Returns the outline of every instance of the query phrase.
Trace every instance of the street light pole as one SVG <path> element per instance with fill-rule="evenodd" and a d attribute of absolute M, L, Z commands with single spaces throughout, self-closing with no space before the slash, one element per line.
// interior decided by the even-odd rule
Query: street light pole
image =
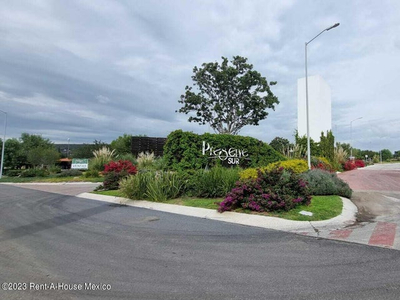
<path fill-rule="evenodd" d="M 67 154 L 67 158 L 69 158 L 69 146 L 70 138 L 68 138 L 67 141 L 68 141 Z"/>
<path fill-rule="evenodd" d="M 353 149 L 353 145 L 352 147 L 353 142 L 352 127 L 352 122 L 356 121 L 357 120 L 362 119 L 362 117 L 358 117 L 360 118 L 357 118 L 351 121 L 350 124 L 351 141 L 351 146 L 350 144 L 351 148 L 350 160 L 351 159 L 353 159 L 352 151 Z"/>
<path fill-rule="evenodd" d="M 0 180 L 2 177 L 4 161 L 5 142 L 6 137 L 7 119 L 7 112 L 0 110 L 0 112 L 4 113 L 5 114 L 4 129 L 4 134 L 2 146 L 1 162 L 0 167 Z"/>
<path fill-rule="evenodd" d="M 308 168 L 311 169 L 311 155 L 310 144 L 309 115 L 309 111 L 308 90 L 308 82 L 307 61 L 307 45 L 309 44 L 320 35 L 324 32 L 332 29 L 339 26 L 340 24 L 341 23 L 337 23 L 325 29 L 309 41 L 305 43 L 305 71 L 306 91 L 306 112 L 307 132 L 307 152 L 308 164 Z"/>

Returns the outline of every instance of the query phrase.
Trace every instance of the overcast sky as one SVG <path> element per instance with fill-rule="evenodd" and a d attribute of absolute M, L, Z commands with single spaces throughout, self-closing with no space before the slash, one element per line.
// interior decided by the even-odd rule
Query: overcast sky
<path fill-rule="evenodd" d="M 221 57 L 243 56 L 269 81 L 279 82 L 271 89 L 281 102 L 259 126 L 247 126 L 239 133 L 270 142 L 276 135 L 294 141 L 293 134 L 297 126 L 297 79 L 304 76 L 304 44 L 324 29 L 338 22 L 340 26 L 321 35 L 308 46 L 308 75 L 321 75 L 332 89 L 332 128 L 337 142 L 350 142 L 350 121 L 362 117 L 353 123 L 353 147 L 374 150 L 387 148 L 393 151 L 400 149 L 400 0 L 364 1 L 313 1 L 301 0 L 221 1 L 81 0 L 40 0 L 14 1 L 0 0 L 0 109 L 8 113 L 7 137 L 18 137 L 24 132 L 39 134 L 58 143 L 89 143 L 96 139 L 109 142 L 125 133 L 165 137 L 173 130 L 180 129 L 201 133 L 212 132 L 209 127 L 187 122 L 187 115 L 175 113 L 180 107 L 178 101 L 186 85 L 191 85 L 192 68 L 206 62 L 221 62 Z M 0 126 L 4 120 L 4 114 L 0 114 Z"/>

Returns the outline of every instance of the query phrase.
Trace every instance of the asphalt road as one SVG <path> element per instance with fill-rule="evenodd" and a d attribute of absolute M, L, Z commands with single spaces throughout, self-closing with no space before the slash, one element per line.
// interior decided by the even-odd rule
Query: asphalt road
<path fill-rule="evenodd" d="M 9 185 L 0 185 L 0 283 L 16 283 L 5 288 L 18 287 L 26 291 L 0 291 L 0 299 L 228 299 L 400 299 L 400 251 L 314 238 L 305 236 L 159 212 L 138 208 L 117 206 L 106 203 L 77 198 L 73 196 L 22 188 Z M 68 291 L 69 287 L 79 289 L 79 283 L 83 285 L 82 290 Z M 84 284 L 92 284 L 90 289 L 84 289 Z"/>

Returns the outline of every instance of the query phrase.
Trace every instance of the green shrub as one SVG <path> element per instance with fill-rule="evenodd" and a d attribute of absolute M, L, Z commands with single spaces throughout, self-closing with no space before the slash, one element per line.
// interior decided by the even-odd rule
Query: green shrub
<path fill-rule="evenodd" d="M 309 205 L 311 198 L 308 187 L 305 181 L 301 179 L 300 175 L 288 170 L 281 168 L 275 168 L 274 170 L 262 172 L 259 170 L 257 179 L 250 179 L 239 181 L 236 186 L 226 197 L 220 204 L 218 211 L 220 212 L 229 211 L 238 208 L 243 208 L 259 212 L 279 210 L 283 210 L 287 211 L 301 204 Z"/>
<path fill-rule="evenodd" d="M 224 197 L 235 185 L 235 184 L 239 179 L 239 168 L 225 168 L 218 166 L 209 169 L 201 170 L 197 170 L 193 172 L 193 174 L 186 177 L 188 179 L 185 185 L 185 191 L 188 196 L 192 196 L 206 198 L 213 198 Z"/>
<path fill-rule="evenodd" d="M 82 171 L 74 169 L 71 169 L 63 171 L 61 173 L 56 175 L 56 177 L 69 177 L 73 176 L 75 177 L 80 176 L 82 175 Z"/>
<path fill-rule="evenodd" d="M 202 154 L 203 145 L 203 141 L 210 144 L 213 149 L 223 149 L 227 150 L 232 149 L 245 150 L 248 157 L 244 158 L 240 158 L 240 167 L 252 167 L 265 166 L 272 162 L 283 160 L 287 160 L 284 156 L 277 152 L 269 145 L 261 141 L 254 138 L 224 134 L 214 134 L 206 133 L 202 135 L 198 135 L 190 132 L 184 132 L 180 129 L 170 133 L 164 146 L 164 156 L 167 166 L 175 170 L 202 169 L 221 164 L 220 158 L 211 158 L 209 153 Z"/>
<path fill-rule="evenodd" d="M 16 177 L 20 176 L 20 175 L 23 170 L 7 170 L 6 172 L 5 170 L 5 175 L 9 176 L 10 177 Z"/>
<path fill-rule="evenodd" d="M 30 168 L 32 169 L 27 169 L 22 171 L 20 176 L 23 177 L 45 177 L 49 176 L 49 172 L 47 170 L 43 169 Z"/>
<path fill-rule="evenodd" d="M 117 157 L 118 160 L 129 161 L 134 165 L 137 165 L 137 161 L 136 156 L 130 153 L 127 153 L 123 154 L 119 154 Z"/>
<path fill-rule="evenodd" d="M 61 167 L 57 166 L 52 166 L 48 169 L 51 175 L 52 174 L 57 174 L 62 172 Z"/>
<path fill-rule="evenodd" d="M 331 173 L 327 171 L 319 169 L 314 169 L 300 175 L 306 181 L 307 181 L 312 195 L 337 195 L 342 196 L 347 198 L 351 198 L 352 191 L 346 182 L 337 177 L 336 173 Z"/>

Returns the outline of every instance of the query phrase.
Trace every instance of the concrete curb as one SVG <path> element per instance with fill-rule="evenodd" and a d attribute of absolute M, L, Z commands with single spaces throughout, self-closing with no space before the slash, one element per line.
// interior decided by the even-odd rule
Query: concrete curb
<path fill-rule="evenodd" d="M 272 217 L 239 213 L 231 212 L 218 213 L 216 210 L 184 206 L 146 201 L 138 200 L 129 200 L 125 198 L 111 196 L 107 196 L 89 193 L 83 193 L 76 196 L 76 197 L 119 204 L 125 204 L 129 206 L 148 209 L 189 216 L 238 224 L 244 225 L 271 229 L 285 231 L 302 231 L 311 229 L 315 231 L 338 229 L 353 224 L 356 220 L 357 207 L 348 199 L 341 197 L 343 204 L 343 209 L 341 215 L 329 220 L 321 221 L 293 221 Z"/>
<path fill-rule="evenodd" d="M 20 186 L 27 185 L 91 185 L 89 184 L 95 185 L 99 185 L 102 183 L 100 182 L 82 182 L 76 181 L 78 182 L 67 181 L 69 182 L 22 182 L 18 183 L 8 182 L 1 182 L 0 184 L 11 185 L 17 185 L 15 186 L 22 185 Z"/>

